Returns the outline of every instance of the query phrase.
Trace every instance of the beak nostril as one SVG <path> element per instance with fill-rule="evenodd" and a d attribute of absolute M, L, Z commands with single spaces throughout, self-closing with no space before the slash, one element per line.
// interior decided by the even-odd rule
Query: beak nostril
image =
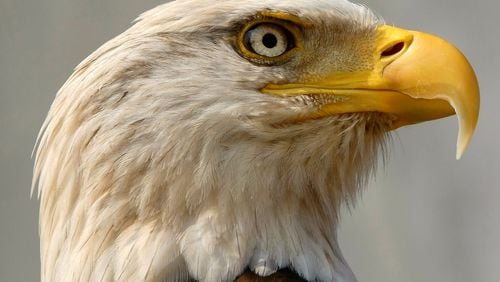
<path fill-rule="evenodd" d="M 392 45 L 382 52 L 381 57 L 388 57 L 396 54 L 403 50 L 405 46 L 405 43 L 403 42 L 399 42 L 397 43 Z"/>

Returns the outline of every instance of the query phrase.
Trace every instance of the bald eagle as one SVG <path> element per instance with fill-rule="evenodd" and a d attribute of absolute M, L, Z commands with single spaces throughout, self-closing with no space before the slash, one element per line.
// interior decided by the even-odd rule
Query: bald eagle
<path fill-rule="evenodd" d="M 460 126 L 457 155 L 462 154 L 475 129 L 479 108 L 479 92 L 475 74 L 464 56 L 452 45 L 433 35 L 388 26 L 365 7 L 342 0 L 247 1 L 227 0 L 176 0 L 144 13 L 131 28 L 102 46 L 81 63 L 57 94 L 39 137 L 34 176 L 40 199 L 41 274 L 44 281 L 233 281 L 246 271 L 253 277 L 272 275 L 281 269 L 289 269 L 307 281 L 357 281 L 340 251 L 336 233 L 340 206 L 353 201 L 373 170 L 391 131 L 403 126 L 457 114 Z"/>

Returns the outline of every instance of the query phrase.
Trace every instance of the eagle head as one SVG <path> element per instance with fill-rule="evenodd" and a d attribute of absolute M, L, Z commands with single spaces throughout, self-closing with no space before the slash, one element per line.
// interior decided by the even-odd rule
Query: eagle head
<path fill-rule="evenodd" d="M 291 268 L 305 279 L 313 281 L 356 281 L 343 257 L 335 238 L 339 207 L 355 198 L 383 152 L 390 131 L 403 126 L 456 114 L 460 124 L 458 155 L 462 154 L 476 126 L 479 101 L 477 81 L 470 65 L 457 49 L 438 37 L 388 26 L 365 7 L 342 0 L 247 1 L 225 0 L 215 1 L 177 0 L 144 13 L 131 28 L 105 44 L 83 61 L 57 94 L 42 130 L 38 148 L 35 173 L 41 199 L 40 222 L 42 276 L 45 281 L 184 281 L 190 279 L 205 281 L 232 281 L 247 268 L 264 277 L 282 268 Z"/>

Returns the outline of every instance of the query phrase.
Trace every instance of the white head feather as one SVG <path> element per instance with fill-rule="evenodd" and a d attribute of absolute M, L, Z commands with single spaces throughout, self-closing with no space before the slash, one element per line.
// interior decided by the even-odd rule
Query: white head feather
<path fill-rule="evenodd" d="M 291 267 L 306 279 L 324 281 L 356 281 L 342 256 L 336 240 L 336 224 L 340 204 L 354 198 L 375 164 L 377 152 L 383 142 L 390 121 L 381 114 L 350 114 L 297 123 L 287 123 L 292 118 L 311 111 L 314 103 L 306 99 L 285 99 L 260 93 L 259 89 L 270 82 L 291 81 L 301 75 L 286 66 L 260 66 L 250 63 L 235 51 L 232 44 L 236 26 L 264 10 L 284 11 L 316 23 L 318 58 L 308 58 L 303 71 L 311 73 L 327 63 L 340 70 L 366 66 L 352 44 L 369 44 L 373 29 L 381 22 L 365 8 L 343 0 L 249 1 L 222 0 L 210 1 L 182 0 L 160 6 L 142 15 L 132 28 L 104 45 L 80 64 L 58 94 L 46 120 L 38 149 L 35 174 L 41 195 L 40 231 L 43 281 L 139 281 L 186 280 L 188 276 L 204 281 L 232 280 L 248 266 L 264 275 L 280 267 Z M 325 48 L 333 48 L 335 60 L 328 61 L 320 55 Z M 359 35 L 360 41 L 348 40 Z"/>

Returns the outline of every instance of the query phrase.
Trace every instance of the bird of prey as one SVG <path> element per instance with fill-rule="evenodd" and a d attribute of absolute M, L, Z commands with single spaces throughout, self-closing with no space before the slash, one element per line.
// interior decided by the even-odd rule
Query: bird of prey
<path fill-rule="evenodd" d="M 391 131 L 403 126 L 457 114 L 460 126 L 457 154 L 462 154 L 475 128 L 479 109 L 479 92 L 475 74 L 464 56 L 452 45 L 433 35 L 388 26 L 367 8 L 344 0 L 245 0 L 176 0 L 143 13 L 130 29 L 106 43 L 81 63 L 57 94 L 39 137 L 34 176 L 40 199 L 41 272 L 43 281 L 232 281 L 271 276 L 284 268 L 307 281 L 357 281 L 340 251 L 336 233 L 340 207 L 355 200 L 384 150 Z M 248 276 L 240 277 L 247 270 Z"/>

